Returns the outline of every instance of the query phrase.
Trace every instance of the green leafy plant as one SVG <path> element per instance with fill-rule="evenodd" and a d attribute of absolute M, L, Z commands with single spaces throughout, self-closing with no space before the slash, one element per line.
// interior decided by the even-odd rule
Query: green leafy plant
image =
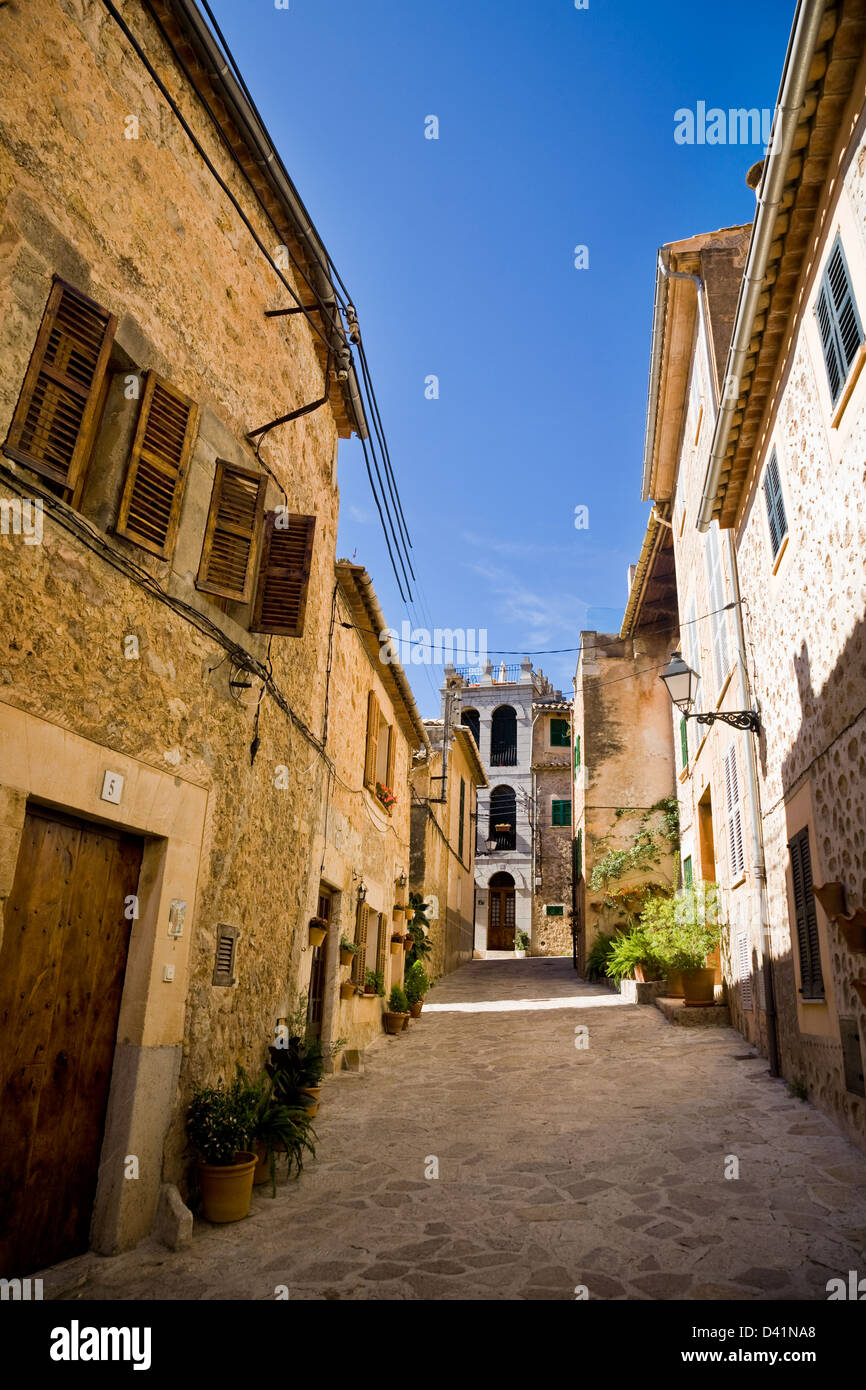
<path fill-rule="evenodd" d="M 421 961 L 416 961 L 405 974 L 404 987 L 405 997 L 410 1005 L 421 1003 L 428 991 L 432 988 L 432 984 Z"/>
<path fill-rule="evenodd" d="M 276 1156 L 279 1151 L 287 1154 L 288 1174 L 291 1178 L 293 1168 L 298 1176 L 302 1170 L 305 1151 L 315 1158 L 314 1140 L 315 1135 L 305 1109 L 298 1105 L 291 1105 L 276 1097 L 273 1080 L 266 1074 L 257 1082 L 250 1082 L 240 1066 L 238 1071 L 246 1090 L 246 1096 L 251 1104 L 252 1137 L 262 1145 L 267 1159 L 271 1178 L 272 1196 L 276 1196 Z"/>
<path fill-rule="evenodd" d="M 603 979 L 607 974 L 607 965 L 610 954 L 617 939 L 617 934 L 600 931 L 595 938 L 587 955 L 586 966 L 586 978 L 590 980 Z"/>
<path fill-rule="evenodd" d="M 406 956 L 406 969 L 408 970 L 415 962 L 428 960 L 433 949 L 428 934 L 430 923 L 426 915 L 430 905 L 424 898 L 423 893 L 409 892 L 409 907 L 413 914 L 412 920 L 407 922 L 407 931 L 413 940 Z"/>
<path fill-rule="evenodd" d="M 266 1071 L 273 1084 L 274 1095 L 278 1101 L 293 1110 L 301 1111 L 312 1106 L 313 1098 L 305 1095 L 305 1089 L 317 1087 L 321 1081 L 324 1066 L 321 1045 L 315 1040 L 307 1041 L 299 1037 L 289 1037 L 287 1047 L 272 1046 L 269 1050 L 269 1061 L 266 1065 Z"/>
<path fill-rule="evenodd" d="M 369 993 L 373 993 L 383 998 L 385 993 L 384 977 L 384 973 L 380 971 L 374 971 L 368 968 L 365 972 L 365 992 Z"/>
<path fill-rule="evenodd" d="M 672 853 L 679 847 L 679 827 L 678 804 L 675 796 L 661 799 L 641 814 L 629 807 L 618 808 L 614 814 L 618 822 L 626 817 L 639 816 L 636 829 L 629 844 L 610 848 L 595 863 L 588 879 L 589 889 L 600 894 L 601 910 L 620 917 L 624 925 L 634 926 L 644 904 L 652 897 L 671 892 L 671 880 L 664 876 L 639 883 L 621 882 L 637 874 L 646 874 L 661 863 L 663 855 Z"/>
<path fill-rule="evenodd" d="M 340 938 L 340 945 L 339 949 L 342 951 L 349 952 L 354 955 L 358 953 L 360 948 L 357 944 L 351 941 L 344 935 Z"/>
<path fill-rule="evenodd" d="M 656 896 L 648 900 L 641 913 L 640 923 L 650 943 L 654 956 L 668 968 L 685 971 L 705 968 L 707 956 L 719 946 L 723 929 L 718 917 L 718 894 L 715 884 L 700 883 L 666 897 Z"/>
<path fill-rule="evenodd" d="M 605 971 L 608 977 L 618 982 L 624 978 L 634 978 L 636 967 L 641 966 L 645 971 L 662 973 L 663 964 L 655 954 L 654 943 L 649 934 L 641 925 L 614 936 L 607 955 Z"/>
<path fill-rule="evenodd" d="M 515 939 L 515 948 L 518 950 L 528 950 L 530 946 L 530 936 L 524 931 L 517 931 Z"/>
<path fill-rule="evenodd" d="M 388 1010 L 393 1013 L 404 1013 L 408 1012 L 408 1002 L 407 995 L 399 985 L 394 985 L 391 990 L 388 1001 Z"/>
<path fill-rule="evenodd" d="M 219 1167 L 228 1166 L 234 1163 L 238 1152 L 247 1152 L 254 1126 L 255 1098 L 240 1078 L 229 1086 L 225 1086 L 221 1077 L 216 1087 L 200 1088 L 192 1097 L 186 1123 L 186 1132 L 191 1146 L 198 1159 L 205 1165 Z"/>

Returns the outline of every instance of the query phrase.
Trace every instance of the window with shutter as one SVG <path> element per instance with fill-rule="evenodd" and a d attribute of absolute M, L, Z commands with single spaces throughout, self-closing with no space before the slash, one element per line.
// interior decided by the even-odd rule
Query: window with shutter
<path fill-rule="evenodd" d="M 832 400 L 835 404 L 864 336 L 841 240 L 837 236 L 822 276 L 815 309 L 819 327 Z"/>
<path fill-rule="evenodd" d="M 214 972 L 212 978 L 212 984 L 219 986 L 232 986 L 235 982 L 234 974 L 237 938 L 239 933 L 236 927 L 219 924 L 217 931 L 217 939 Z"/>
<path fill-rule="evenodd" d="M 751 957 L 748 933 L 739 933 L 737 940 L 737 957 L 741 1007 L 745 1011 L 751 1010 L 753 1006 L 752 976 Z"/>
<path fill-rule="evenodd" d="M 109 356 L 116 328 L 116 317 L 69 285 L 55 279 L 4 447 L 5 454 L 72 492 L 82 476 L 101 408 Z"/>
<path fill-rule="evenodd" d="M 266 479 L 263 475 L 250 469 L 218 460 L 196 587 L 201 591 L 241 602 L 250 602 L 261 527 Z"/>
<path fill-rule="evenodd" d="M 575 881 L 579 880 L 582 876 L 583 872 L 582 838 L 582 828 L 579 828 L 576 836 L 573 842 L 573 872 Z"/>
<path fill-rule="evenodd" d="M 816 908 L 813 890 L 811 860 L 808 828 L 804 827 L 788 844 L 791 863 L 793 894 L 801 981 L 800 992 L 805 999 L 824 999 L 825 991 L 820 956 L 820 948 Z"/>
<path fill-rule="evenodd" d="M 552 826 L 563 826 L 571 826 L 571 800 L 558 799 L 552 800 Z"/>
<path fill-rule="evenodd" d="M 688 765 L 689 757 L 687 719 L 681 715 L 679 726 L 680 737 L 681 764 L 684 770 Z"/>
<path fill-rule="evenodd" d="M 351 978 L 355 983 L 363 988 L 365 981 L 366 970 L 368 909 L 365 903 L 359 903 L 356 918 L 355 943 L 359 948 L 353 958 L 351 974 Z"/>
<path fill-rule="evenodd" d="M 550 747 L 570 747 L 570 725 L 568 720 L 559 718 L 550 720 Z"/>
<path fill-rule="evenodd" d="M 395 726 L 387 726 L 387 759 L 385 765 L 385 772 L 384 781 L 386 786 L 393 791 L 394 787 L 397 737 Z"/>
<path fill-rule="evenodd" d="M 465 798 L 466 786 L 465 779 L 461 777 L 460 786 L 459 811 L 458 826 L 458 854 L 461 859 L 463 858 L 464 846 L 465 813 Z"/>
<path fill-rule="evenodd" d="M 378 750 L 380 719 L 380 713 L 377 698 L 372 690 L 368 694 L 368 705 L 364 781 L 366 786 L 371 790 L 375 790 L 376 775 L 378 759 Z"/>
<path fill-rule="evenodd" d="M 744 870 L 744 853 L 739 780 L 735 745 L 731 744 L 723 760 L 728 829 L 729 873 L 732 885 L 741 878 Z"/>
<path fill-rule="evenodd" d="M 116 532 L 161 558 L 168 558 L 174 542 L 190 454 L 194 438 L 198 412 L 196 405 L 153 372 L 148 372 L 116 527 Z"/>
<path fill-rule="evenodd" d="M 388 951 L 387 936 L 387 917 L 383 914 L 377 914 L 377 942 L 376 971 L 384 976 Z"/>
<path fill-rule="evenodd" d="M 316 517 L 311 515 L 287 515 L 270 511 L 266 516 L 261 562 L 250 630 L 288 636 L 302 637 L 311 565 Z"/>
<path fill-rule="evenodd" d="M 693 886 L 693 862 L 691 856 L 687 856 L 683 862 L 683 879 L 685 888 L 690 890 Z"/>
<path fill-rule="evenodd" d="M 729 657 L 727 639 L 727 614 L 722 610 L 726 601 L 721 551 L 719 540 L 718 525 L 714 522 L 709 530 L 707 540 L 707 564 L 710 600 L 713 655 L 717 694 L 721 692 L 721 688 L 729 670 Z"/>
<path fill-rule="evenodd" d="M 774 559 L 778 554 L 782 541 L 787 533 L 787 524 L 776 450 L 773 449 L 765 473 L 763 486 L 771 543 L 772 555 Z"/>
<path fill-rule="evenodd" d="M 581 766 L 581 740 L 580 735 L 575 735 L 574 758 L 575 772 Z"/>

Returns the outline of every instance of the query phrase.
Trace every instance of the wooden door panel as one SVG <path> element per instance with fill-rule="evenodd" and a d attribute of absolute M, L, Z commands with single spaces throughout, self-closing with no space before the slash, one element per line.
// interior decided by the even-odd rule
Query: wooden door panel
<path fill-rule="evenodd" d="M 497 888 L 489 890 L 488 950 L 510 950 L 514 948 L 515 932 L 515 896 L 513 888 Z"/>
<path fill-rule="evenodd" d="M 32 808 L 27 813 L 0 960 L 0 1078 L 4 1095 L 0 1127 L 0 1273 L 23 1274 L 87 1249 L 131 924 L 124 914 L 124 899 L 137 891 L 142 845 L 133 837 Z"/>

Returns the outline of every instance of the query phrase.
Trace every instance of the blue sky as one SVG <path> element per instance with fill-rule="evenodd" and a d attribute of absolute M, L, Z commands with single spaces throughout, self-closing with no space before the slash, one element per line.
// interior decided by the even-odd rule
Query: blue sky
<path fill-rule="evenodd" d="M 725 0 L 724 5 L 683 7 L 672 0 L 593 0 L 581 11 L 569 0 L 291 0 L 284 10 L 267 0 L 210 0 L 277 147 L 354 299 L 412 539 L 422 602 L 409 615 L 398 597 L 357 441 L 340 446 L 341 519 L 339 553 L 367 565 L 389 622 L 486 631 L 490 652 L 575 648 L 583 627 L 617 628 L 625 601 L 627 565 L 637 559 L 648 509 L 639 499 L 655 258 L 660 243 L 753 219 L 755 202 L 744 175 L 763 151 L 758 145 L 678 145 L 673 138 L 677 108 L 774 106 L 794 11 L 794 0 Z M 424 717 L 438 714 L 439 667 L 406 667 Z M 532 658 L 569 694 L 575 655 Z M 589 529 L 574 529 L 576 506 L 589 507 Z M 439 140 L 425 139 L 425 117 L 439 118 Z M 573 267 L 577 245 L 588 247 L 589 269 Z M 439 377 L 439 399 L 424 397 L 429 375 Z"/>

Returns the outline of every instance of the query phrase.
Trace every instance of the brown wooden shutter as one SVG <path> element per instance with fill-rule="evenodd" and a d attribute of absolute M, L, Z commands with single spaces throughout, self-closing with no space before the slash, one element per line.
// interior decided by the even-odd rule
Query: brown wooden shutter
<path fill-rule="evenodd" d="M 229 987 L 235 984 L 234 970 L 235 966 L 237 938 L 239 934 L 238 927 L 220 924 L 217 930 L 217 940 L 214 969 L 212 977 L 212 984 L 225 987 Z"/>
<path fill-rule="evenodd" d="M 99 413 L 100 396 L 116 327 L 116 317 L 69 285 L 55 279 L 3 451 L 11 457 L 72 491 L 83 473 Z"/>
<path fill-rule="evenodd" d="M 148 372 L 116 527 L 116 532 L 162 558 L 168 558 L 174 542 L 182 497 L 198 414 L 198 406 L 152 371 Z"/>
<path fill-rule="evenodd" d="M 384 976 L 386 967 L 388 948 L 388 932 L 387 930 L 388 920 L 384 914 L 378 914 L 377 961 L 376 970 Z"/>
<path fill-rule="evenodd" d="M 365 903 L 359 903 L 356 920 L 355 943 L 359 948 L 353 959 L 352 976 L 354 982 L 363 988 L 365 982 L 366 964 L 368 910 Z"/>
<path fill-rule="evenodd" d="M 391 791 L 394 792 L 394 781 L 396 746 L 396 729 L 395 725 L 390 725 L 387 732 L 388 742 L 388 751 L 386 769 L 386 784 Z"/>
<path fill-rule="evenodd" d="M 311 515 L 288 515 L 271 512 L 266 514 L 263 548 L 250 631 L 297 637 L 303 635 L 306 601 L 310 574 L 316 517 Z M 281 519 L 287 520 L 288 526 L 276 524 Z"/>
<path fill-rule="evenodd" d="M 803 828 L 788 844 L 791 861 L 796 926 L 801 978 L 801 993 L 804 998 L 820 999 L 826 997 L 820 958 L 820 945 L 813 887 L 808 828 Z"/>
<path fill-rule="evenodd" d="M 261 527 L 266 479 L 263 475 L 250 469 L 218 460 L 196 587 L 201 591 L 243 602 L 250 602 Z"/>
<path fill-rule="evenodd" d="M 368 695 L 368 707 L 364 781 L 368 787 L 375 788 L 378 751 L 379 727 L 379 707 L 374 692 L 370 691 Z"/>

